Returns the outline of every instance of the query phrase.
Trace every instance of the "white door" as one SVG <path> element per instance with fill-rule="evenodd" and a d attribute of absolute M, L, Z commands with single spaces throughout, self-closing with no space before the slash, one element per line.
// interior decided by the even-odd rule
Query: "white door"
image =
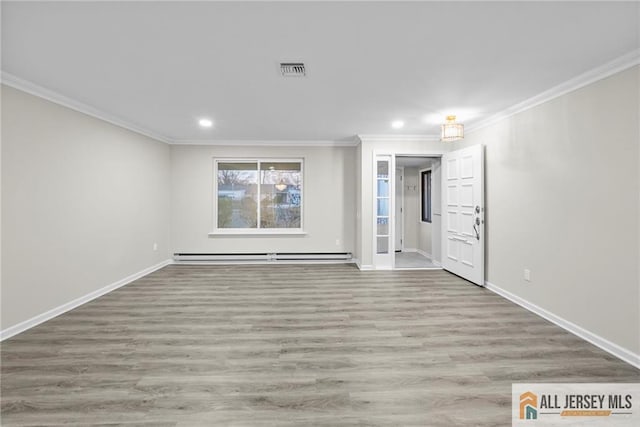
<path fill-rule="evenodd" d="M 404 168 L 396 168 L 395 191 L 396 191 L 395 208 L 395 252 L 400 252 L 403 248 L 403 238 L 404 240 L 403 231 L 403 188 Z"/>
<path fill-rule="evenodd" d="M 442 262 L 443 268 L 480 286 L 484 286 L 484 146 L 476 145 L 468 148 L 447 153 L 442 156 Z"/>
<path fill-rule="evenodd" d="M 374 223 L 373 225 L 375 234 L 373 260 L 375 269 L 392 269 L 394 257 L 393 245 L 394 243 L 391 239 L 393 235 L 392 197 L 394 189 L 393 184 L 393 173 L 391 155 L 377 155 L 374 159 L 373 172 L 374 170 L 373 182 L 374 194 L 375 196 L 373 201 Z"/>

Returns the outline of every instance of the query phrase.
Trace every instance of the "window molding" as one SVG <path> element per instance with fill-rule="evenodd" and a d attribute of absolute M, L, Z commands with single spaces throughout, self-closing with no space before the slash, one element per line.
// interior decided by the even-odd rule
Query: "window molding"
<path fill-rule="evenodd" d="M 307 234 L 304 227 L 305 181 L 304 157 L 279 157 L 275 158 L 267 157 L 235 157 L 231 158 L 213 157 L 212 196 L 212 211 L 211 215 L 212 225 L 212 231 L 208 233 L 208 237 L 227 236 L 303 236 Z M 292 228 L 261 228 L 261 174 L 261 163 L 276 163 L 278 162 L 287 163 L 300 163 L 300 227 Z M 218 227 L 218 165 L 221 163 L 256 163 L 257 167 L 257 213 L 256 228 L 222 228 Z"/>
<path fill-rule="evenodd" d="M 208 236 L 213 237 L 240 236 L 245 236 L 249 237 L 254 236 L 305 236 L 309 234 L 306 231 L 298 229 L 224 229 L 220 229 L 208 233 Z"/>

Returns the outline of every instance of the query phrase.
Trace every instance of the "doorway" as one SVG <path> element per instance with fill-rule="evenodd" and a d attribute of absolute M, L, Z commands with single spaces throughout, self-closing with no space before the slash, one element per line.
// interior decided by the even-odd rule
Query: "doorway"
<path fill-rule="evenodd" d="M 441 161 L 439 157 L 415 156 L 396 156 L 396 203 L 395 207 L 396 219 L 396 237 L 394 269 L 441 269 L 440 257 L 441 253 L 440 169 Z"/>

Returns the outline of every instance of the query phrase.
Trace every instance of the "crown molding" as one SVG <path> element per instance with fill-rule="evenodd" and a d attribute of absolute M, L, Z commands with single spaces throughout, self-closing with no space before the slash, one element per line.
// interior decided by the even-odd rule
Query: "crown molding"
<path fill-rule="evenodd" d="M 249 146 L 272 147 L 354 147 L 359 144 L 355 138 L 352 140 L 345 141 L 317 140 L 236 140 L 175 140 L 171 141 L 171 145 L 187 145 L 210 146 Z"/>
<path fill-rule="evenodd" d="M 392 134 L 388 135 L 382 134 L 371 134 L 367 135 L 357 135 L 358 139 L 363 142 L 392 142 L 390 143 L 399 142 L 439 142 L 441 138 L 437 135 L 398 135 Z"/>
<path fill-rule="evenodd" d="M 465 131 L 469 133 L 484 128 L 524 111 L 596 82 L 634 66 L 640 64 L 640 48 L 577 76 L 565 82 L 551 88 L 539 94 L 512 106 L 477 123 L 471 125 L 465 126 Z"/>
<path fill-rule="evenodd" d="M 332 141 L 326 140 L 312 140 L 308 141 L 296 140 L 175 140 L 138 126 L 91 106 L 70 98 L 4 71 L 1 72 L 1 83 L 112 124 L 134 132 L 171 145 L 247 146 L 278 146 L 282 147 L 297 146 L 349 147 L 356 146 L 361 142 L 436 142 L 440 141 L 439 135 L 415 135 L 379 134 L 357 135 L 351 140 Z M 605 78 L 634 66 L 640 64 L 640 48 L 584 73 L 476 123 L 465 126 L 465 132 L 470 133 L 494 124 L 507 118 Z"/>
<path fill-rule="evenodd" d="M 57 92 L 45 88 L 34 83 L 18 77 L 2 70 L 1 77 L 1 83 L 19 90 L 82 113 L 107 122 L 117 126 L 148 137 L 166 143 L 172 143 L 171 139 L 144 128 L 132 124 L 126 121 L 87 104 L 78 101 L 65 96 Z"/>

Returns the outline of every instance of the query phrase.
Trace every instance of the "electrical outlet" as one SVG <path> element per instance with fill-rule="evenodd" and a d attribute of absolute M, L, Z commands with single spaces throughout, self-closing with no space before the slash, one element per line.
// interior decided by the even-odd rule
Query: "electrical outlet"
<path fill-rule="evenodd" d="M 153 245 L 153 251 L 157 251 L 158 249 L 158 245 L 159 244 L 155 243 Z"/>
<path fill-rule="evenodd" d="M 340 239 L 336 239 L 336 246 L 340 246 Z"/>
<path fill-rule="evenodd" d="M 528 282 L 532 281 L 531 280 L 531 273 L 529 269 L 524 269 L 524 280 Z"/>

